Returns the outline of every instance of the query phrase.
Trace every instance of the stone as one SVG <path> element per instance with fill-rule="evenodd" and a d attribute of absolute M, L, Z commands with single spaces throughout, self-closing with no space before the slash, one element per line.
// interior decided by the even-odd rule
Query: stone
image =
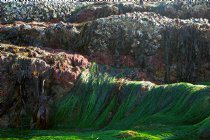
<path fill-rule="evenodd" d="M 0 72 L 1 75 L 0 80 L 0 113 L 2 117 L 0 117 L 1 127 L 5 127 L 9 126 L 20 127 L 21 123 L 22 116 L 26 116 L 28 114 L 33 114 L 33 116 L 30 116 L 32 121 L 31 127 L 42 128 L 46 128 L 48 123 L 48 112 L 49 110 L 48 101 L 61 97 L 67 92 L 70 91 L 82 71 L 83 70 L 89 67 L 89 63 L 87 59 L 81 55 L 73 54 L 68 53 L 61 50 L 57 50 L 47 49 L 32 47 L 22 47 L 13 45 L 5 44 L 0 44 L 1 48 L 0 55 L 0 65 L 1 63 Z M 24 101 L 24 105 L 31 109 L 26 111 L 21 103 L 21 101 Z M 17 105 L 10 109 L 11 104 L 15 104 Z M 17 118 L 20 122 L 16 123 Z M 21 110 L 18 114 L 17 110 Z M 11 110 L 8 112 L 6 111 Z"/>
<path fill-rule="evenodd" d="M 201 81 L 205 81 L 209 80 L 207 76 L 209 70 L 205 67 L 201 68 L 196 68 L 201 65 L 207 67 L 209 52 L 209 48 L 208 44 L 210 36 L 209 31 L 210 24 L 207 21 L 201 18 L 185 19 L 171 19 L 156 13 L 146 12 L 136 12 L 134 13 L 117 15 L 101 18 L 87 22 L 74 24 L 62 22 L 58 20 L 54 23 L 34 22 L 20 22 L 13 25 L 9 24 L 0 26 L 0 39 L 6 43 L 9 42 L 14 44 L 31 45 L 56 49 L 64 49 L 68 51 L 85 54 L 92 61 L 102 64 L 121 67 L 136 67 L 148 75 L 148 80 L 154 80 L 153 82 L 163 83 L 167 81 L 170 82 L 185 81 L 190 82 Z M 189 52 L 194 56 L 189 58 L 196 62 L 195 64 L 189 64 L 192 68 L 189 76 L 187 76 L 187 66 L 182 64 L 181 59 L 186 59 L 184 53 Z M 21 30 L 20 26 L 26 26 L 31 25 L 31 28 Z M 177 76 L 178 71 L 182 71 L 183 75 Z M 31 53 L 30 56 L 39 56 L 35 53 Z M 201 56 L 206 56 L 205 59 L 200 60 Z M 74 79 L 75 74 L 68 76 Z M 193 44 L 188 40 L 196 40 Z M 55 75 L 59 75 L 62 71 L 58 71 Z M 168 79 L 163 75 L 168 74 Z M 191 50 L 186 46 L 192 46 Z M 180 59 L 176 59 L 177 54 Z M 157 58 L 161 62 L 156 62 Z M 179 65 L 183 66 L 181 70 Z M 68 86 L 72 86 L 70 82 Z M 57 79 L 61 79 L 58 76 Z M 65 81 L 63 78 L 61 81 Z"/>

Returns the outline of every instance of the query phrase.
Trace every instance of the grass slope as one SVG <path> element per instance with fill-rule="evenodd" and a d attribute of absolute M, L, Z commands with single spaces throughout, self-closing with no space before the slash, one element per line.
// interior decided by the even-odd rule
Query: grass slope
<path fill-rule="evenodd" d="M 0 129 L 0 137 L 5 138 L 46 139 L 126 139 L 197 139 L 199 134 L 206 130 L 210 130 L 210 87 L 203 85 L 194 85 L 187 83 L 179 83 L 164 85 L 156 85 L 149 82 L 131 81 L 120 80 L 104 72 L 101 72 L 95 64 L 89 71 L 84 71 L 73 89 L 67 94 L 56 101 L 52 106 L 53 109 L 50 117 L 51 127 L 55 130 L 28 130 L 20 131 L 12 129 Z"/>

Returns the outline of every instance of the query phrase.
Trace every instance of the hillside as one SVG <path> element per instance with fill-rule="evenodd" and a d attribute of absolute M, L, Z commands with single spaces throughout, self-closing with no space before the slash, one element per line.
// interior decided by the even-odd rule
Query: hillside
<path fill-rule="evenodd" d="M 85 139 L 101 140 L 130 139 L 210 139 L 210 27 L 209 2 L 205 1 L 190 2 L 146 2 L 143 6 L 136 3 L 126 2 L 52 2 L 42 1 L 35 3 L 10 2 L 6 3 L 0 2 L 0 109 L 0 139 L 44 139 Z"/>

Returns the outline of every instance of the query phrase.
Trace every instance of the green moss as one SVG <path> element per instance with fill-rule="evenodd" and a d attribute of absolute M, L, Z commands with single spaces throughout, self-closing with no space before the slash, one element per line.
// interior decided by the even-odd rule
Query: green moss
<path fill-rule="evenodd" d="M 95 64 L 88 71 L 84 71 L 72 90 L 64 96 L 57 100 L 53 105 L 53 109 L 50 116 L 51 127 L 56 130 L 26 130 L 17 132 L 12 130 L 0 130 L 0 137 L 5 138 L 19 138 L 42 139 L 108 139 L 112 140 L 117 139 L 197 139 L 200 133 L 204 130 L 210 127 L 210 87 L 203 85 L 195 85 L 187 83 L 178 83 L 163 85 L 156 85 L 150 82 L 142 81 L 131 81 L 119 80 L 114 76 L 101 71 Z"/>
<path fill-rule="evenodd" d="M 210 82 L 202 82 L 198 83 L 198 85 L 201 85 L 210 86 Z"/>

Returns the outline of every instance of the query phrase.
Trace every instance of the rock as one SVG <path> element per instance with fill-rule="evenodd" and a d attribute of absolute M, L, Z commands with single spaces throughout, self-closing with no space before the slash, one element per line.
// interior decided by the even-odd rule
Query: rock
<path fill-rule="evenodd" d="M 7 115 L 3 115 L 5 116 L 0 117 L 0 126 L 1 128 L 5 128 L 9 127 L 9 117 Z"/>
<path fill-rule="evenodd" d="M 24 24 L 20 26 L 20 29 L 23 30 L 30 30 L 32 27 L 30 25 L 26 25 Z"/>
<path fill-rule="evenodd" d="M 133 3 L 112 3 L 100 2 L 96 3 L 92 2 L 79 2 L 61 1 L 57 2 L 53 1 L 37 1 L 35 2 L 30 2 L 26 3 L 16 2 L 1 3 L 0 8 L 2 15 L 0 18 L 1 23 L 12 23 L 16 20 L 27 21 L 50 21 L 56 19 L 60 21 L 82 22 L 92 20 L 103 17 L 107 17 L 113 15 L 126 14 L 125 17 L 130 15 L 125 13 L 138 12 L 154 12 L 172 18 L 178 17 L 184 19 L 194 17 L 200 18 L 201 17 L 210 19 L 209 10 L 210 5 L 204 2 L 192 3 L 192 4 L 181 2 L 163 2 L 149 3 L 144 6 L 140 6 Z"/>
<path fill-rule="evenodd" d="M 177 1 L 175 2 L 160 2 L 162 3 L 156 2 L 154 6 L 154 4 L 149 4 L 145 6 L 145 11 L 150 12 L 155 12 L 160 14 L 164 16 L 166 16 L 170 18 L 179 18 L 184 19 L 193 18 L 205 18 L 210 19 L 210 17 L 209 10 L 210 6 L 209 2 L 205 1 L 197 1 L 190 3 L 189 3 L 185 1 Z"/>
<path fill-rule="evenodd" d="M 77 14 L 76 18 L 76 22 L 80 22 L 92 20 L 96 18 L 95 15 L 94 11 L 90 10 L 85 10 L 81 11 L 81 12 Z"/>
<path fill-rule="evenodd" d="M 137 12 L 133 13 L 124 15 L 119 15 L 117 19 L 116 16 L 112 16 L 105 18 L 101 18 L 94 21 L 86 24 L 87 29 L 80 32 L 83 33 L 79 40 L 81 40 L 82 44 L 77 45 L 75 49 L 81 50 L 89 55 L 93 53 L 97 53 L 100 58 L 102 57 L 111 59 L 111 62 L 107 62 L 103 64 L 110 64 L 113 66 L 123 66 L 124 64 L 127 66 L 133 66 L 135 63 L 138 67 L 147 71 L 147 75 L 152 75 L 151 79 L 155 79 L 155 81 L 160 81 L 164 82 L 168 81 L 172 82 L 181 81 L 192 81 L 207 80 L 205 76 L 195 76 L 194 72 L 196 73 L 202 69 L 198 70 L 195 66 L 206 64 L 208 62 L 208 43 L 197 49 L 197 43 L 193 44 L 192 48 L 197 50 L 192 55 L 191 59 L 197 64 L 190 64 L 192 69 L 190 76 L 186 73 L 188 68 L 184 66 L 185 68 L 181 70 L 179 65 L 182 65 L 181 60 L 177 63 L 174 59 L 178 58 L 176 55 L 182 54 L 180 58 L 187 59 L 179 50 L 185 50 L 185 52 L 189 52 L 192 50 L 187 47 L 189 42 L 186 40 L 196 40 L 202 44 L 201 42 L 208 42 L 208 39 L 204 36 L 209 36 L 208 28 L 207 28 L 205 20 L 198 19 L 194 20 L 185 20 L 171 19 L 152 13 L 143 13 Z M 206 55 L 205 60 L 198 60 L 200 56 L 196 55 L 203 49 L 207 51 L 202 55 Z M 129 56 L 133 57 L 131 65 L 126 65 L 127 61 L 128 60 L 124 61 L 123 56 Z M 177 48 L 182 41 L 183 38 L 186 44 L 180 49 Z M 180 73 L 177 71 L 181 71 L 186 74 L 180 76 L 178 79 L 176 73 Z M 165 47 L 170 46 L 169 51 L 166 53 Z M 168 68 L 171 69 L 171 73 L 166 71 L 166 67 L 170 67 Z M 101 63 L 101 59 L 94 59 L 96 62 Z M 169 74 L 168 78 L 163 76 L 167 73 Z M 208 73 L 208 71 L 205 67 L 205 72 L 200 73 Z M 166 64 L 166 59 L 168 59 L 168 64 Z M 88 44 L 88 47 L 85 47 L 85 44 Z M 177 36 L 180 38 L 177 41 Z M 114 57 L 110 57 L 111 54 Z M 121 60 L 120 62 L 116 60 Z M 135 16 L 136 18 L 132 18 Z M 197 37 L 200 36 L 201 38 Z M 168 54 L 169 56 L 165 55 Z"/>
<path fill-rule="evenodd" d="M 77 2 L 73 3 L 70 1 L 58 1 L 60 2 L 52 1 L 31 1 L 26 3 L 18 2 L 8 2 L 6 3 L 0 2 L 1 17 L 0 18 L 0 24 L 3 23 L 12 23 L 17 20 L 26 21 L 49 21 L 55 18 L 57 18 L 60 20 L 66 21 L 70 18 L 72 11 L 74 11 L 76 7 L 81 7 L 88 4 L 88 3 Z"/>
<path fill-rule="evenodd" d="M 29 114 L 33 114 L 33 116 L 29 116 L 33 120 L 31 126 L 39 128 L 46 128 L 47 126 L 48 111 L 49 111 L 48 101 L 61 97 L 73 87 L 75 82 L 79 76 L 82 70 L 87 68 L 89 64 L 88 60 L 84 57 L 80 55 L 74 54 L 70 54 L 67 52 L 61 50 L 57 50 L 47 49 L 32 47 L 20 47 L 12 45 L 4 44 L 0 44 L 0 65 L 1 63 L 0 71 L 1 75 L 0 80 L 0 116 L 0 120 L 2 127 L 10 125 L 10 126 L 21 127 L 21 120 Z M 11 120 L 8 122 L 7 120 Z"/>
<path fill-rule="evenodd" d="M 207 81 L 210 79 L 205 75 L 209 73 L 209 69 L 205 67 L 209 61 L 209 42 L 210 34 L 209 29 L 210 25 L 207 21 L 201 18 L 198 19 L 194 18 L 185 20 L 177 19 L 171 19 L 154 13 L 146 12 L 137 12 L 128 14 L 115 15 L 104 18 L 100 18 L 95 20 L 84 23 L 73 24 L 62 22 L 54 23 L 32 22 L 27 23 L 21 22 L 13 25 L 9 24 L 0 26 L 0 39 L 5 42 L 10 42 L 14 44 L 29 45 L 48 47 L 56 49 L 60 49 L 60 48 L 87 55 L 91 61 L 94 61 L 100 64 L 103 64 L 120 67 L 136 67 L 140 69 L 149 76 L 148 79 L 158 83 L 184 81 L 190 82 L 201 81 Z M 31 28 L 24 29 L 20 29 L 20 27 L 24 26 L 31 25 Z M 192 54 L 188 58 L 185 53 Z M 188 61 L 184 64 L 182 60 Z M 181 75 L 177 75 L 177 73 L 182 73 Z M 188 71 L 190 66 L 191 72 Z M 196 63 L 188 63 L 191 61 Z M 74 79 L 74 75 L 70 76 Z"/>

